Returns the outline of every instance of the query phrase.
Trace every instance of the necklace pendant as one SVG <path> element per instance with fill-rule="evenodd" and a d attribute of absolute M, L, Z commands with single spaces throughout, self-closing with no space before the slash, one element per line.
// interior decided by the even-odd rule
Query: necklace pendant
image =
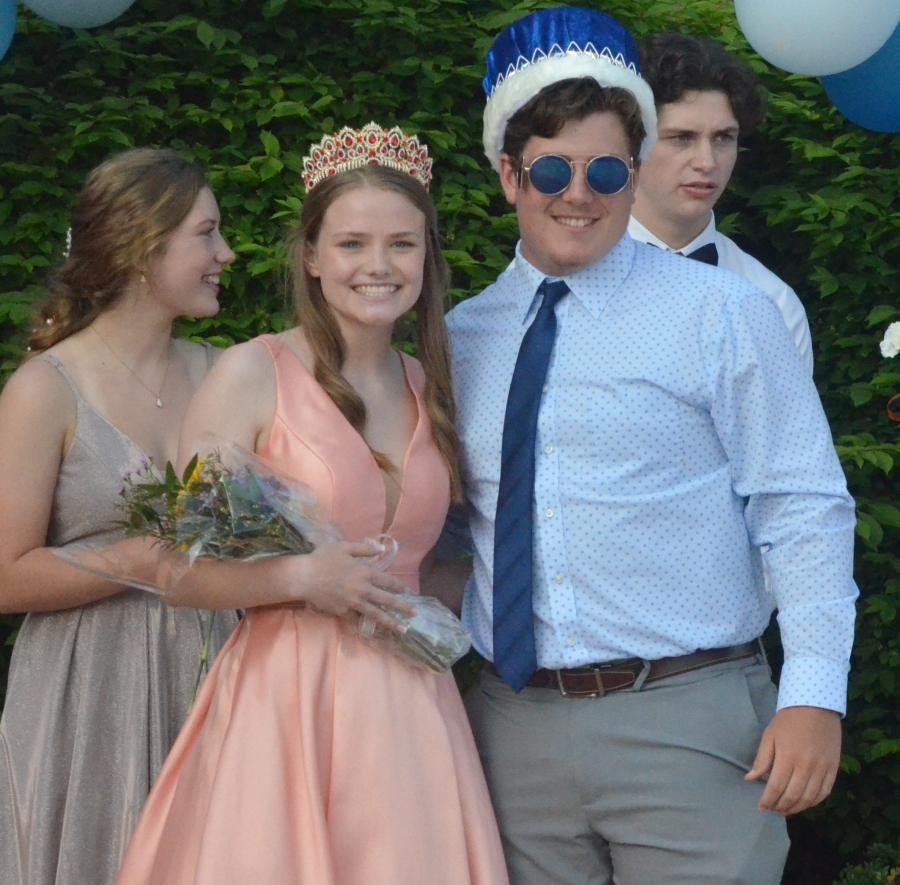
<path fill-rule="evenodd" d="M 156 404 L 159 409 L 163 408 L 163 403 L 160 397 L 157 397 L 157 401 Z"/>

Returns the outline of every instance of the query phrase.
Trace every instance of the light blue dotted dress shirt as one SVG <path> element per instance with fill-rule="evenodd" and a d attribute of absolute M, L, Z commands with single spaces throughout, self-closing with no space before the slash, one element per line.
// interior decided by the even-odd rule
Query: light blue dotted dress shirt
<path fill-rule="evenodd" d="M 778 706 L 811 705 L 844 712 L 857 590 L 851 577 L 855 512 L 815 388 L 772 299 L 735 274 L 634 242 L 627 234 L 600 263 L 565 279 L 572 292 L 556 308 L 558 331 L 538 419 L 534 508 L 534 607 L 538 662 L 541 667 L 563 668 L 633 656 L 652 659 L 741 643 L 758 637 L 768 623 L 772 606 L 763 584 L 760 547 L 765 547 L 785 653 Z M 506 398 L 520 342 L 537 309 L 536 290 L 545 277 L 517 252 L 516 259 L 492 286 L 449 313 L 455 387 L 474 550 L 474 574 L 466 593 L 462 616 L 480 654 L 492 659 L 492 582 L 493 538 Z"/>

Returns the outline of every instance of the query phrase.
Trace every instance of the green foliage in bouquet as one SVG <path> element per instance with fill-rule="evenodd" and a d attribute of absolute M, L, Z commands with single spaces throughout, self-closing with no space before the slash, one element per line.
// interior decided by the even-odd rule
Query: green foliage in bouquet
<path fill-rule="evenodd" d="M 215 452 L 202 459 L 194 455 L 180 479 L 171 463 L 167 463 L 163 478 L 159 479 L 148 464 L 126 478 L 122 494 L 126 517 L 122 524 L 130 534 L 154 537 L 170 549 L 195 557 L 199 555 L 248 560 L 273 555 L 310 553 L 315 549 L 287 505 L 290 492 L 271 476 L 261 477 L 249 465 L 235 471 L 225 467 L 219 454 Z"/>

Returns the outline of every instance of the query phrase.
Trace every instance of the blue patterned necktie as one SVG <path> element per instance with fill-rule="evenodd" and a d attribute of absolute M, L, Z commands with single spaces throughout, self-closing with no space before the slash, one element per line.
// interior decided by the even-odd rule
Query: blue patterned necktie
<path fill-rule="evenodd" d="M 570 291 L 565 282 L 545 280 L 537 291 L 544 297 L 535 317 L 522 339 L 509 389 L 503 430 L 501 469 L 495 525 L 493 591 L 493 626 L 494 664 L 501 677 L 516 691 L 521 691 L 537 668 L 532 601 L 533 564 L 533 505 L 535 478 L 535 451 L 539 407 L 556 333 L 555 305 Z"/>

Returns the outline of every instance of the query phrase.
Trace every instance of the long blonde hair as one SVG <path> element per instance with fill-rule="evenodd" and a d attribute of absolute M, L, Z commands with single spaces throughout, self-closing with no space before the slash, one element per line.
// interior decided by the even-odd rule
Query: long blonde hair
<path fill-rule="evenodd" d="M 114 305 L 134 275 L 145 270 L 149 259 L 164 249 L 169 236 L 189 214 L 200 192 L 208 184 L 204 170 L 168 149 L 139 148 L 126 151 L 107 160 L 91 172 L 80 194 L 71 220 L 69 253 L 51 279 L 46 296 L 35 308 L 35 328 L 29 343 L 28 359 L 91 324 L 96 317 Z"/>
<path fill-rule="evenodd" d="M 436 210 L 426 189 L 409 175 L 385 166 L 370 165 L 339 174 L 316 185 L 309 194 L 302 209 L 299 226 L 289 238 L 289 273 L 298 321 L 313 353 L 315 378 L 355 429 L 363 435 L 367 419 L 365 403 L 341 373 L 345 357 L 345 344 L 338 325 L 323 296 L 320 280 L 310 275 L 304 260 L 310 247 L 316 245 L 328 207 L 342 194 L 366 186 L 399 193 L 424 214 L 426 221 L 426 246 L 422 291 L 415 305 L 418 353 L 426 378 L 424 400 L 436 444 L 448 467 L 453 500 L 462 500 L 462 488 L 459 467 L 459 440 L 455 428 L 455 405 L 452 392 L 449 344 L 444 318 L 445 301 L 449 285 L 449 270 L 440 249 Z M 379 466 L 389 472 L 395 468 L 382 453 L 372 451 Z"/>

